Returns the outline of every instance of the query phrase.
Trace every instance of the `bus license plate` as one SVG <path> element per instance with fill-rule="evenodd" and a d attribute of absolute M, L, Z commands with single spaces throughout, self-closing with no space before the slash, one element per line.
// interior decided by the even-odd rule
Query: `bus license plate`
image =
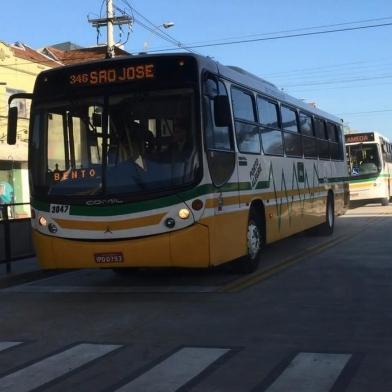
<path fill-rule="evenodd" d="M 95 256 L 95 262 L 99 264 L 121 263 L 124 262 L 124 258 L 122 253 L 118 252 L 114 252 L 116 253 L 97 253 L 93 256 Z"/>

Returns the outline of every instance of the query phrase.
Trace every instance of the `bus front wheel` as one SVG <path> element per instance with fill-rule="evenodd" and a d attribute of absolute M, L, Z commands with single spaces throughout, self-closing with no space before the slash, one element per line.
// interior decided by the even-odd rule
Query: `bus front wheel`
<path fill-rule="evenodd" d="M 381 205 L 384 206 L 388 206 L 389 204 L 389 198 L 383 198 L 381 201 Z"/>
<path fill-rule="evenodd" d="M 239 260 L 238 264 L 238 268 L 239 272 L 244 273 L 249 273 L 254 272 L 257 268 L 259 263 L 260 253 L 264 242 L 263 229 L 262 219 L 260 214 L 258 214 L 256 208 L 250 211 L 248 222 L 246 235 L 247 247 L 247 253 L 244 257 Z"/>

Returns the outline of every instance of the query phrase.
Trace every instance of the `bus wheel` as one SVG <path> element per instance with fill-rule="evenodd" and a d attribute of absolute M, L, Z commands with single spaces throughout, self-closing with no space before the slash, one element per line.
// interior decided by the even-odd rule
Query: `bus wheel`
<path fill-rule="evenodd" d="M 242 258 L 238 261 L 238 271 L 242 273 L 249 273 L 253 272 L 257 269 L 259 262 L 260 254 L 263 244 L 264 240 L 263 231 L 263 225 L 261 222 L 261 217 L 257 214 L 255 209 L 250 211 L 247 229 L 247 255 Z"/>
<path fill-rule="evenodd" d="M 334 202 L 332 193 L 329 193 L 327 198 L 326 215 L 326 221 L 318 227 L 318 234 L 323 235 L 330 235 L 333 233 L 334 227 L 335 218 L 334 211 Z"/>
<path fill-rule="evenodd" d="M 389 204 L 389 198 L 383 198 L 381 201 L 381 205 L 384 206 L 388 206 Z"/>

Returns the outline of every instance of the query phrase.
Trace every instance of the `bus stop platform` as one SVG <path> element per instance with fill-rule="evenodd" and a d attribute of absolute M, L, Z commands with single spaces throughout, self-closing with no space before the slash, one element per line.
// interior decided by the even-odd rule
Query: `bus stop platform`
<path fill-rule="evenodd" d="M 7 271 L 7 263 L 4 262 L 0 263 L 0 288 L 8 287 L 13 285 L 27 282 L 39 278 L 53 275 L 53 271 L 47 271 L 41 270 L 38 264 L 36 257 L 28 257 L 30 258 L 25 258 L 11 261 L 9 265 L 9 271 Z"/>

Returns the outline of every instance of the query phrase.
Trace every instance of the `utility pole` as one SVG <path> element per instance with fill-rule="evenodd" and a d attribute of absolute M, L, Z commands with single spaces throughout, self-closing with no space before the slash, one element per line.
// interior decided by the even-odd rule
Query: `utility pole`
<path fill-rule="evenodd" d="M 107 57 L 112 58 L 115 56 L 114 48 L 113 27 L 113 5 L 112 0 L 107 0 Z"/>
<path fill-rule="evenodd" d="M 106 18 L 94 19 L 88 19 L 89 23 L 94 27 L 98 29 L 101 27 L 106 26 L 107 28 L 107 52 L 106 57 L 111 58 L 115 57 L 115 47 L 113 35 L 113 29 L 114 25 L 131 24 L 133 21 L 131 17 L 125 15 L 117 17 L 114 16 L 113 9 L 113 0 L 106 0 Z"/>

